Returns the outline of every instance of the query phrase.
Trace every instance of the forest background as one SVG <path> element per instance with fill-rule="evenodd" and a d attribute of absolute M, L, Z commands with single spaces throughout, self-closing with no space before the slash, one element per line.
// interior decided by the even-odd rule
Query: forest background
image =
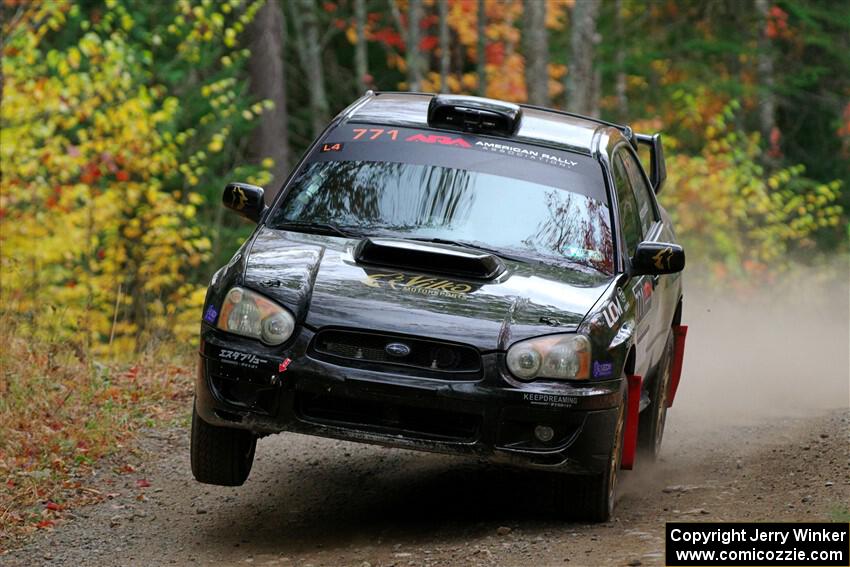
<path fill-rule="evenodd" d="M 226 181 L 240 180 L 262 185 L 273 195 L 326 121 L 367 89 L 465 93 L 553 107 L 631 124 L 637 132 L 664 132 L 669 179 L 659 199 L 671 211 L 691 267 L 704 283 L 729 293 L 754 294 L 803 266 L 814 269 L 848 255 L 850 195 L 850 8 L 845 0 L 288 0 L 62 1 L 2 0 L 0 143 L 0 407 L 0 548 L 27 531 L 51 528 L 69 506 L 102 497 L 86 487 L 86 477 L 106 456 L 118 454 L 139 427 L 185 417 L 191 395 L 192 358 L 206 283 L 215 269 L 226 261 L 253 228 L 224 213 L 219 197 Z M 825 275 L 847 281 L 846 263 Z"/>

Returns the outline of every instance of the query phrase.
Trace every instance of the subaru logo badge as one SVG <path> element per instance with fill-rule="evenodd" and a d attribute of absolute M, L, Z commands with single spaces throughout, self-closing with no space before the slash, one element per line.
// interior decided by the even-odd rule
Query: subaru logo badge
<path fill-rule="evenodd" d="M 398 357 L 404 357 L 410 354 L 411 348 L 407 345 L 402 343 L 395 342 L 385 345 L 385 352 L 391 356 Z"/>

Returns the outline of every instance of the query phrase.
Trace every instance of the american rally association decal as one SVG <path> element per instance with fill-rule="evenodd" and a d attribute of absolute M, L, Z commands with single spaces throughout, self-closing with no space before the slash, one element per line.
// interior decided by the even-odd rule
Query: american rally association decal
<path fill-rule="evenodd" d="M 492 142 L 476 141 L 474 147 L 485 151 L 492 152 L 528 159 L 566 168 L 571 168 L 579 163 L 562 157 L 552 155 L 547 152 Z"/>
<path fill-rule="evenodd" d="M 523 395 L 523 400 L 528 402 L 532 405 L 552 407 L 563 408 L 573 407 L 577 404 L 578 400 L 576 397 L 564 395 L 553 394 L 533 393 L 525 392 Z"/>
<path fill-rule="evenodd" d="M 473 285 L 439 278 L 418 275 L 414 276 L 398 272 L 396 273 L 378 273 L 368 274 L 364 284 L 370 287 L 386 287 L 390 289 L 410 293 L 415 293 L 425 295 L 433 295 L 458 299 L 462 298 L 473 290 Z"/>

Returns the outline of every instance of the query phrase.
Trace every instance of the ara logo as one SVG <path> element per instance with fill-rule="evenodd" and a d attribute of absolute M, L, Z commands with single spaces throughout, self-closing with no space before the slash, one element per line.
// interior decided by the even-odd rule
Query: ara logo
<path fill-rule="evenodd" d="M 457 146 L 465 148 L 471 148 L 472 146 L 462 138 L 452 138 L 448 136 L 416 134 L 406 138 L 406 141 L 424 142 L 430 144 L 438 144 L 452 146 Z"/>

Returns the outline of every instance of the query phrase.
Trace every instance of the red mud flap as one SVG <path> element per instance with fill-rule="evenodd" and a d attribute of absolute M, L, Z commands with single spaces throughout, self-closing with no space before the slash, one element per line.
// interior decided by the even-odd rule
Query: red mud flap
<path fill-rule="evenodd" d="M 667 399 L 667 408 L 672 406 L 679 383 L 682 370 L 685 344 L 688 327 L 683 325 L 673 326 L 674 340 L 674 350 L 673 365 L 671 371 L 671 377 Z"/>
<path fill-rule="evenodd" d="M 642 377 L 637 375 L 630 375 L 627 377 L 628 383 L 628 391 L 626 413 L 626 419 L 621 460 L 621 469 L 631 470 L 634 464 L 635 458 L 638 435 L 639 409 L 641 396 Z"/>

